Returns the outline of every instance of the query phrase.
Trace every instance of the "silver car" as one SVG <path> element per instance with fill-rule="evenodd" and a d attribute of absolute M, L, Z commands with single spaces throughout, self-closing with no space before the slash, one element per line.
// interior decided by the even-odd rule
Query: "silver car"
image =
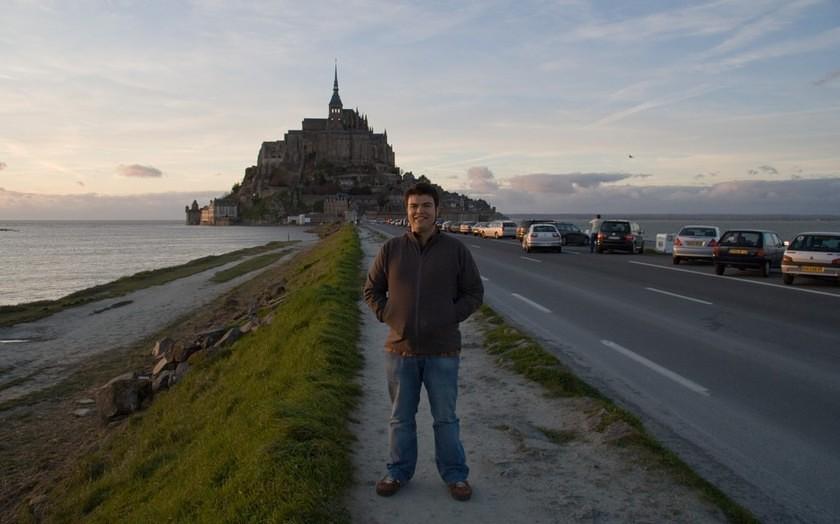
<path fill-rule="evenodd" d="M 784 252 L 781 269 L 784 283 L 789 285 L 793 283 L 795 276 L 806 276 L 835 279 L 840 284 L 840 232 L 805 232 L 797 235 Z"/>
<path fill-rule="evenodd" d="M 527 232 L 523 235 L 522 242 L 522 249 L 527 252 L 530 252 L 537 249 L 541 249 L 554 250 L 558 252 L 562 252 L 562 237 L 556 226 L 552 224 L 540 223 L 530 225 Z"/>
<path fill-rule="evenodd" d="M 681 228 L 674 240 L 673 247 L 673 264 L 678 264 L 684 260 L 691 259 L 706 260 L 711 261 L 713 256 L 713 251 L 719 240 L 721 232 L 719 228 L 714 226 L 696 225 L 688 225 Z"/>

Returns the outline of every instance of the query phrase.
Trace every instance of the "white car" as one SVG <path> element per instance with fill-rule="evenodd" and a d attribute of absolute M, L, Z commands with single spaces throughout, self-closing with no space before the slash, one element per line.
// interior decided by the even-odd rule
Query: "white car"
<path fill-rule="evenodd" d="M 672 258 L 673 264 L 678 264 L 682 261 L 688 259 L 699 259 L 711 261 L 713 256 L 713 250 L 720 238 L 721 233 L 719 228 L 714 226 L 696 225 L 688 225 L 681 228 L 674 240 L 673 247 L 673 254 Z"/>
<path fill-rule="evenodd" d="M 516 234 L 516 230 L 517 226 L 515 222 L 498 220 L 489 223 L 486 228 L 482 231 L 482 236 L 485 238 L 489 237 L 497 239 L 507 237 L 515 238 Z"/>
<path fill-rule="evenodd" d="M 530 252 L 537 249 L 541 249 L 554 250 L 558 252 L 562 252 L 562 237 L 555 224 L 540 223 L 530 225 L 527 232 L 523 235 L 522 242 L 522 249 L 527 252 Z"/>
<path fill-rule="evenodd" d="M 795 276 L 804 276 L 835 279 L 840 284 L 840 232 L 805 232 L 797 235 L 784 252 L 781 269 L 784 283 L 789 285 L 793 283 Z"/>

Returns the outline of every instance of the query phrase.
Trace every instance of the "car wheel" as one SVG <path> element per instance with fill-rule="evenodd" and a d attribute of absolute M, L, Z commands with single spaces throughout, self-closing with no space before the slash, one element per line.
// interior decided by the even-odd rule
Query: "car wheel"
<path fill-rule="evenodd" d="M 794 276 L 793 274 L 785 273 L 787 274 L 783 274 L 783 280 L 784 284 L 788 285 L 792 285 L 794 281 Z"/>
<path fill-rule="evenodd" d="M 771 269 L 771 265 L 769 260 L 764 262 L 761 268 L 761 273 L 762 277 L 768 277 L 770 273 Z"/>
<path fill-rule="evenodd" d="M 676 256 L 675 255 L 672 259 L 672 263 L 675 265 L 678 265 L 680 262 L 681 261 L 680 257 Z"/>
<path fill-rule="evenodd" d="M 718 275 L 723 275 L 725 270 L 726 266 L 725 264 L 721 264 L 717 263 L 719 264 L 715 264 L 715 273 Z"/>

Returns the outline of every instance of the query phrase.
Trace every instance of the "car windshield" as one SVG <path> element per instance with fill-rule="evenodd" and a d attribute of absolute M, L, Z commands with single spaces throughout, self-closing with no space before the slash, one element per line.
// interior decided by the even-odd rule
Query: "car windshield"
<path fill-rule="evenodd" d="M 758 232 L 753 232 L 736 231 L 732 232 L 728 232 L 721 238 L 720 245 L 729 245 L 751 247 L 759 247 L 763 244 L 761 243 L 762 235 Z"/>
<path fill-rule="evenodd" d="M 679 236 L 707 237 L 714 238 L 717 236 L 716 230 L 712 228 L 691 228 L 687 227 L 680 230 Z"/>
<path fill-rule="evenodd" d="M 798 235 L 790 245 L 789 249 L 794 250 L 820 252 L 840 252 L 840 235 Z"/>
<path fill-rule="evenodd" d="M 516 223 L 512 222 L 503 222 L 503 227 L 516 227 Z"/>
<path fill-rule="evenodd" d="M 557 232 L 554 226 L 548 225 L 537 225 L 533 227 L 533 231 L 536 232 L 555 233 Z"/>
<path fill-rule="evenodd" d="M 600 228 L 600 232 L 611 233 L 630 233 L 630 225 L 625 222 L 603 222 Z"/>

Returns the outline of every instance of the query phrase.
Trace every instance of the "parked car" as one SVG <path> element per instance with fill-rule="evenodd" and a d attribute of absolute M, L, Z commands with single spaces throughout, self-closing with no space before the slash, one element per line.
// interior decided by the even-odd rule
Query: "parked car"
<path fill-rule="evenodd" d="M 446 232 L 450 231 L 450 225 L 453 223 L 450 221 L 444 221 L 440 226 L 440 230 Z"/>
<path fill-rule="evenodd" d="M 463 234 L 470 234 L 472 231 L 472 227 L 475 223 L 465 222 L 460 224 L 459 228 L 459 232 Z"/>
<path fill-rule="evenodd" d="M 471 231 L 474 236 L 483 236 L 484 231 L 487 226 L 487 222 L 477 222 L 472 226 L 472 230 Z"/>
<path fill-rule="evenodd" d="M 537 249 L 543 249 L 554 250 L 558 252 L 562 252 L 562 238 L 559 231 L 554 224 L 544 223 L 537 223 L 531 225 L 522 239 L 522 249 L 527 252 L 530 252 Z"/>
<path fill-rule="evenodd" d="M 491 237 L 497 239 L 507 237 L 516 237 L 517 225 L 514 221 L 498 220 L 489 223 L 486 228 L 484 228 L 482 237 Z"/>
<path fill-rule="evenodd" d="M 563 241 L 563 245 L 579 245 L 583 246 L 588 245 L 589 241 L 588 235 L 580 230 L 575 224 L 558 222 L 554 224 L 560 233 Z"/>
<path fill-rule="evenodd" d="M 595 250 L 599 253 L 607 251 L 625 251 L 642 254 L 644 251 L 644 241 L 643 232 L 637 223 L 626 220 L 605 220 L 601 224 L 596 240 Z"/>
<path fill-rule="evenodd" d="M 723 275 L 726 267 L 731 266 L 742 270 L 747 269 L 758 269 L 765 278 L 769 275 L 773 267 L 780 267 L 784 251 L 784 244 L 778 234 L 772 231 L 762 230 L 729 230 L 722 235 L 718 245 L 713 248 L 713 259 L 716 274 Z"/>
<path fill-rule="evenodd" d="M 720 234 L 719 228 L 714 226 L 694 225 L 688 225 L 681 228 L 674 240 L 672 258 L 673 264 L 678 264 L 683 260 L 692 259 L 707 260 L 711 260 L 713 256 L 713 249 L 717 244 Z"/>
<path fill-rule="evenodd" d="M 449 232 L 456 233 L 460 232 L 460 225 L 462 225 L 458 222 L 454 221 L 450 223 L 448 230 Z"/>
<path fill-rule="evenodd" d="M 538 223 L 553 223 L 552 219 L 527 219 L 519 222 L 519 224 L 516 230 L 516 239 L 521 240 L 525 234 L 529 229 L 531 225 Z"/>
<path fill-rule="evenodd" d="M 803 276 L 833 279 L 840 284 L 840 232 L 806 232 L 797 235 L 784 252 L 781 267 L 784 283 L 788 285 L 793 284 L 795 276 Z"/>

